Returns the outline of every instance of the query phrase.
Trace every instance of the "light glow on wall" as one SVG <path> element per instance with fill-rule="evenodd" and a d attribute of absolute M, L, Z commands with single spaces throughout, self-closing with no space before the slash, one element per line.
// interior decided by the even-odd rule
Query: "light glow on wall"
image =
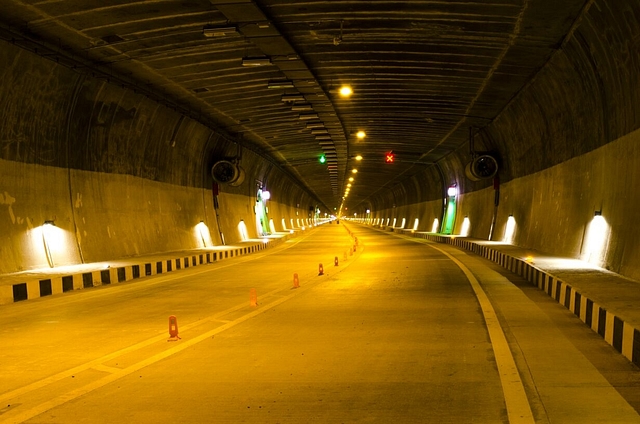
<path fill-rule="evenodd" d="M 403 218 L 402 221 L 400 229 L 401 228 L 405 228 L 406 222 L 406 218 Z"/>
<path fill-rule="evenodd" d="M 596 214 L 590 223 L 587 228 L 582 251 L 581 259 L 594 265 L 601 266 L 604 264 L 607 251 L 610 232 L 610 228 L 604 217 L 600 214 Z"/>
<path fill-rule="evenodd" d="M 469 218 L 465 216 L 463 220 L 463 221 L 460 232 L 460 236 L 464 237 L 468 237 L 468 236 L 470 229 L 470 222 Z"/>
<path fill-rule="evenodd" d="M 397 218 L 394 218 L 393 222 L 392 227 L 395 228 L 397 220 Z"/>
<path fill-rule="evenodd" d="M 200 248 L 201 247 L 213 246 L 213 242 L 208 228 L 204 221 L 202 221 L 196 225 L 195 228 L 196 237 L 198 244 L 201 244 Z"/>
<path fill-rule="evenodd" d="M 240 235 L 242 241 L 246 241 L 250 239 L 249 238 L 247 228 L 243 220 L 242 219 L 238 225 L 238 228 Z"/>
<path fill-rule="evenodd" d="M 413 229 L 415 231 L 417 231 L 418 230 L 419 220 L 417 217 L 414 222 Z"/>
<path fill-rule="evenodd" d="M 437 233 L 439 228 L 439 220 L 436 218 L 435 217 L 432 227 L 431 232 L 433 233 Z"/>
<path fill-rule="evenodd" d="M 53 221 L 46 221 L 42 226 L 34 228 L 30 231 L 33 244 L 37 248 L 33 251 L 42 251 L 49 266 L 52 268 L 59 264 L 69 264 L 77 261 L 76 252 L 76 246 L 74 241 L 68 232 L 56 226 Z"/>
<path fill-rule="evenodd" d="M 283 217 L 282 219 L 282 223 L 283 231 L 287 231 L 286 221 Z"/>
<path fill-rule="evenodd" d="M 294 221 L 293 223 L 293 218 L 291 218 L 290 221 L 291 227 L 290 227 L 291 229 L 295 228 Z"/>
<path fill-rule="evenodd" d="M 515 236 L 516 224 L 515 218 L 511 215 L 508 218 L 505 229 L 503 240 L 504 243 L 513 244 L 514 236 Z"/>
<path fill-rule="evenodd" d="M 385 225 L 388 226 L 390 221 L 390 218 L 387 218 L 386 223 Z"/>
<path fill-rule="evenodd" d="M 269 221 L 269 225 L 271 232 L 272 233 L 276 233 L 276 230 L 275 225 L 273 219 L 270 219 Z"/>

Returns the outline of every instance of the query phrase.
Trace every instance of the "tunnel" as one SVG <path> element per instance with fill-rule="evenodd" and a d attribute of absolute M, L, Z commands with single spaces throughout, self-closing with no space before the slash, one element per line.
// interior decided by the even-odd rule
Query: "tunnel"
<path fill-rule="evenodd" d="M 640 0 L 369 1 L 275 0 L 40 1 L 8 0 L 0 8 L 0 308 L 4 318 L 4 375 L 0 389 L 0 422 L 74 422 L 97 392 L 123 404 L 100 417 L 100 406 L 87 406 L 87 422 L 114 422 L 117 411 L 130 422 L 552 422 L 640 422 L 640 308 L 640 225 L 637 220 L 640 203 Z M 227 394 L 217 386 L 188 396 L 190 380 L 176 379 L 177 391 L 159 390 L 158 394 L 191 406 L 152 413 L 153 390 L 174 377 L 155 367 L 167 360 L 197 383 L 200 372 L 231 386 Z M 287 365 L 271 366 L 288 355 L 297 380 L 286 384 L 309 398 L 281 397 L 273 383 L 286 377 Z M 215 375 L 190 367 L 208 356 L 235 364 Z M 149 403 L 127 401 L 141 390 L 149 390 Z M 151 368 L 153 383 L 128 381 Z M 194 414 L 209 402 L 223 412 Z M 130 395 L 119 395 L 114 387 L 126 382 Z M 165 334 L 168 316 L 173 339 L 167 346 Z M 75 375 L 88 386 L 68 385 Z M 541 356 L 561 368 L 544 368 Z M 544 384 L 566 371 L 561 383 Z M 280 329 L 290 326 L 297 343 Z M 503 375 L 517 375 L 517 388 Z M 220 339 L 221 350 L 205 350 Z M 51 334 L 63 330 L 73 341 Z M 254 393 L 251 370 L 258 376 Z"/>

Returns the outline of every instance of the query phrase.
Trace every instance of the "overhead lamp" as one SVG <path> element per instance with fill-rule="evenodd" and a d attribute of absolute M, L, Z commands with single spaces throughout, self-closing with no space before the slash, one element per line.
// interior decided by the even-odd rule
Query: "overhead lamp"
<path fill-rule="evenodd" d="M 308 113 L 304 114 L 299 114 L 299 119 L 301 120 L 316 119 L 318 118 L 318 114 L 316 113 Z"/>
<path fill-rule="evenodd" d="M 203 27 L 203 35 L 206 37 L 219 37 L 224 36 L 233 35 L 237 33 L 237 27 L 233 26 L 221 26 L 207 25 Z"/>
<path fill-rule="evenodd" d="M 282 95 L 281 99 L 283 102 L 287 102 L 306 101 L 305 97 L 301 94 L 286 94 Z"/>
<path fill-rule="evenodd" d="M 355 158 L 356 161 L 360 161 L 364 158 L 360 155 L 356 155 Z"/>
<path fill-rule="evenodd" d="M 311 104 L 300 104 L 296 105 L 293 105 L 291 108 L 292 111 L 309 111 L 313 110 L 313 108 Z"/>
<path fill-rule="evenodd" d="M 359 139 L 364 139 L 366 137 L 366 133 L 363 131 L 359 131 L 356 133 L 356 137 Z"/>
<path fill-rule="evenodd" d="M 273 80 L 268 82 L 267 88 L 273 89 L 288 88 L 294 88 L 294 85 L 292 81 L 288 80 Z"/>
<path fill-rule="evenodd" d="M 348 97 L 352 95 L 353 93 L 353 91 L 351 87 L 347 85 L 343 85 L 339 90 L 340 95 L 343 97 Z"/>
<path fill-rule="evenodd" d="M 354 168 L 355 169 L 353 169 L 350 171 L 354 174 L 358 172 L 358 170 Z"/>
<path fill-rule="evenodd" d="M 270 65 L 272 64 L 271 59 L 268 57 L 246 57 L 242 59 L 242 66 L 251 67 L 263 66 Z"/>

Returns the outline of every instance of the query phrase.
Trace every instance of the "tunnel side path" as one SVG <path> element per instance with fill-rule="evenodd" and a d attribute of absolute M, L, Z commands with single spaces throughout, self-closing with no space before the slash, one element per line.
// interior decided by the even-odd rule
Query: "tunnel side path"
<path fill-rule="evenodd" d="M 126 258 L 107 261 L 32 270 L 0 275 L 0 305 L 27 300 L 78 290 L 125 282 L 148 276 L 166 273 L 197 266 L 215 263 L 223 260 L 253 253 L 277 246 L 281 243 L 306 231 L 300 227 L 288 232 L 278 232 L 262 239 L 253 239 L 233 245 L 217 246 Z"/>
<path fill-rule="evenodd" d="M 470 251 L 498 264 L 507 270 L 519 275 L 563 305 L 631 362 L 640 367 L 640 283 L 581 260 L 556 257 L 533 250 L 498 242 L 455 236 L 451 236 L 387 227 L 378 226 L 374 228 L 451 245 Z"/>

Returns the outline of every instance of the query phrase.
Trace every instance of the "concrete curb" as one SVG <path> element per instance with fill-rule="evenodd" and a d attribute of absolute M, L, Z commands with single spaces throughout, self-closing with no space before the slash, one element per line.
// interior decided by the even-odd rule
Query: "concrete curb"
<path fill-rule="evenodd" d="M 176 256 L 160 260 L 147 260 L 140 258 L 140 262 L 113 268 L 107 268 L 61 275 L 53 275 L 49 278 L 25 280 L 17 283 L 0 286 L 0 305 L 38 298 L 66 292 L 73 290 L 79 290 L 104 285 L 114 284 L 133 280 L 152 275 L 162 274 L 192 267 L 214 263 L 225 259 L 253 253 L 269 248 L 289 238 L 285 237 L 234 249 L 220 250 Z"/>
<path fill-rule="evenodd" d="M 565 281 L 560 279 L 548 272 L 532 265 L 522 258 L 511 256 L 485 245 L 480 244 L 461 238 L 443 236 L 435 234 L 413 233 L 401 230 L 395 230 L 395 232 L 440 243 L 448 244 L 465 249 L 485 258 L 522 277 L 545 292 L 559 303 L 567 308 L 594 331 L 603 337 L 605 341 L 633 363 L 640 366 L 640 331 L 616 315 L 582 294 Z"/>

